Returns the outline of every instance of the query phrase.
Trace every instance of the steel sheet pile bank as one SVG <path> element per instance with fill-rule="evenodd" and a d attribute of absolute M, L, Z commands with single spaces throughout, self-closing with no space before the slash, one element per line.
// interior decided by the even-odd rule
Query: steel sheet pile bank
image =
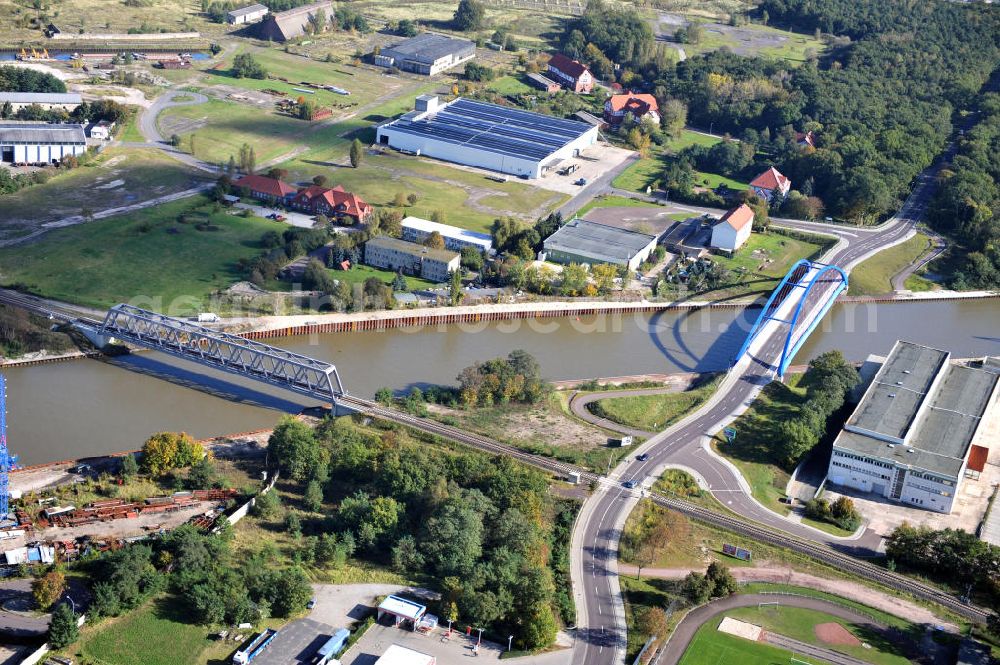
<path fill-rule="evenodd" d="M 396 120 L 381 125 L 377 131 L 378 143 L 400 150 L 452 162 L 529 178 L 538 178 L 558 162 L 578 156 L 581 151 L 597 142 L 598 128 L 578 121 L 559 119 L 544 115 L 462 98 L 443 104 L 433 94 L 417 97 L 415 110 Z"/>

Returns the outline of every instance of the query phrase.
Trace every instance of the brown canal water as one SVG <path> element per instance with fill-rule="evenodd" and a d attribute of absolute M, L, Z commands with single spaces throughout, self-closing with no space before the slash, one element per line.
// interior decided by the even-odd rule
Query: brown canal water
<path fill-rule="evenodd" d="M 759 310 L 722 310 L 530 320 L 286 338 L 271 341 L 277 345 L 335 363 L 349 392 L 368 398 L 382 385 L 398 390 L 433 383 L 453 383 L 462 367 L 521 348 L 537 356 L 548 379 L 573 379 L 640 374 L 722 370 L 727 367 Z M 313 403 L 306 398 L 159 354 L 144 353 L 111 360 L 78 360 L 7 370 L 9 446 L 25 465 L 139 448 L 149 434 L 170 429 L 204 437 L 270 427 L 283 412 L 296 412 Z M 826 349 L 841 349 L 850 360 L 861 360 L 871 353 L 884 354 L 897 338 L 947 349 L 957 358 L 1000 353 L 1000 300 L 887 304 L 837 304 L 803 348 L 795 362 L 803 362 Z"/>

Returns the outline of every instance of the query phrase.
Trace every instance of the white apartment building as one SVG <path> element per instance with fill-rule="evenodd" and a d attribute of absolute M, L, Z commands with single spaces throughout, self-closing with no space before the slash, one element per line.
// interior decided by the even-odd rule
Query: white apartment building
<path fill-rule="evenodd" d="M 466 247 L 471 247 L 481 252 L 489 253 L 492 249 L 492 239 L 489 234 L 479 233 L 453 226 L 415 217 L 409 216 L 401 221 L 403 240 L 416 243 L 423 243 L 434 231 L 441 235 L 447 249 L 459 252 Z"/>
<path fill-rule="evenodd" d="M 431 281 L 440 282 L 448 280 L 451 273 L 460 269 L 460 255 L 453 251 L 429 248 L 418 244 L 394 238 L 381 236 L 370 239 L 365 245 L 365 263 L 371 266 L 394 271 L 401 271 L 406 274 L 419 276 Z"/>

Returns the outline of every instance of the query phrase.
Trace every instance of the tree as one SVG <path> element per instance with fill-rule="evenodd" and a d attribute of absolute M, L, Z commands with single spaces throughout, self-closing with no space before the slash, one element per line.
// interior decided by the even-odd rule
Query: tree
<path fill-rule="evenodd" d="M 682 586 L 685 594 L 692 603 L 696 605 L 701 605 L 708 601 L 712 595 L 713 586 L 712 582 L 706 576 L 696 572 L 691 572 L 683 579 Z"/>
<path fill-rule="evenodd" d="M 419 201 L 419 196 L 416 192 L 411 192 L 406 196 L 407 203 L 411 206 L 415 205 Z"/>
<path fill-rule="evenodd" d="M 322 510 L 323 498 L 323 492 L 321 483 L 316 480 L 310 480 L 307 484 L 303 496 L 303 505 L 309 512 L 319 512 Z"/>
<path fill-rule="evenodd" d="M 352 167 L 357 168 L 360 166 L 364 156 L 364 151 L 363 146 L 359 139 L 355 138 L 352 142 L 350 148 L 350 160 Z"/>
<path fill-rule="evenodd" d="M 49 628 L 48 641 L 51 646 L 57 649 L 63 649 L 75 643 L 79 637 L 79 629 L 76 615 L 69 603 L 60 603 L 53 613 Z"/>
<path fill-rule="evenodd" d="M 202 457 L 204 453 L 201 445 L 185 433 L 162 432 L 152 435 L 144 444 L 141 457 L 141 466 L 144 471 L 153 475 L 159 475 L 172 468 L 189 466 Z"/>
<path fill-rule="evenodd" d="M 666 134 L 672 137 L 678 136 L 685 126 L 687 121 L 687 106 L 682 101 L 675 99 L 668 99 L 660 104 L 661 127 Z"/>
<path fill-rule="evenodd" d="M 407 292 L 409 290 L 406 278 L 401 272 L 397 272 L 395 276 L 392 284 L 392 288 L 394 292 L 401 293 Z"/>
<path fill-rule="evenodd" d="M 406 37 L 413 37 L 418 34 L 418 30 L 416 22 L 410 19 L 403 19 L 399 21 L 396 31 L 397 34 Z"/>
<path fill-rule="evenodd" d="M 482 269 L 484 262 L 482 253 L 474 247 L 466 246 L 461 249 L 461 266 L 470 270 L 477 271 Z"/>
<path fill-rule="evenodd" d="M 201 459 L 197 461 L 192 465 L 188 475 L 187 482 L 192 489 L 208 489 L 212 487 L 216 484 L 217 480 L 216 468 L 211 459 L 208 455 L 204 455 Z"/>
<path fill-rule="evenodd" d="M 281 510 L 280 496 L 274 491 L 268 491 L 257 496 L 252 509 L 253 514 L 264 519 L 272 519 L 278 516 Z"/>
<path fill-rule="evenodd" d="M 450 282 L 450 298 L 452 306 L 457 306 L 462 301 L 464 294 L 462 291 L 461 275 L 460 270 L 451 271 Z"/>
<path fill-rule="evenodd" d="M 189 146 L 189 151 L 192 156 L 196 156 L 196 133 L 191 133 L 188 138 Z"/>
<path fill-rule="evenodd" d="M 717 562 L 713 561 L 709 566 L 706 573 L 706 579 L 710 581 L 712 585 L 711 597 L 724 597 L 736 593 L 738 589 L 738 585 L 735 579 L 727 567 Z"/>
<path fill-rule="evenodd" d="M 267 73 L 261 65 L 257 61 L 253 55 L 249 53 L 240 53 L 234 58 L 233 67 L 231 71 L 232 75 L 236 78 L 243 78 L 264 79 L 267 77 Z"/>
<path fill-rule="evenodd" d="M 485 8 L 482 3 L 477 0 L 460 0 L 453 17 L 453 23 L 456 29 L 467 32 L 482 29 L 485 16 Z"/>
<path fill-rule="evenodd" d="M 392 563 L 394 568 L 398 571 L 405 574 L 411 574 L 422 569 L 424 562 L 424 556 L 419 552 L 415 538 L 408 534 L 401 537 L 392 551 Z"/>
<path fill-rule="evenodd" d="M 431 221 L 437 223 L 442 224 L 446 223 L 447 219 L 445 212 L 440 210 L 436 210 L 432 212 Z"/>
<path fill-rule="evenodd" d="M 133 454 L 127 454 L 121 458 L 120 473 L 124 479 L 129 480 L 135 477 L 139 471 L 139 466 Z"/>
<path fill-rule="evenodd" d="M 312 596 L 312 589 L 304 572 L 299 567 L 292 567 L 280 573 L 274 583 L 273 594 L 271 600 L 271 608 L 274 616 L 284 618 L 304 608 L 307 603 Z"/>
<path fill-rule="evenodd" d="M 423 244 L 427 247 L 435 249 L 445 249 L 445 242 L 443 237 L 439 231 L 433 231 L 424 239 Z"/>
<path fill-rule="evenodd" d="M 282 473 L 293 480 L 304 480 L 310 475 L 317 465 L 324 461 L 324 451 L 319 444 L 312 429 L 300 421 L 290 416 L 283 416 L 268 439 L 268 454 L 271 464 L 276 465 Z"/>
<path fill-rule="evenodd" d="M 31 587 L 33 597 L 39 609 L 46 611 L 60 598 L 66 587 L 65 575 L 60 570 L 52 570 L 44 575 L 32 581 Z"/>
<path fill-rule="evenodd" d="M 312 178 L 312 183 L 320 187 L 324 187 L 327 184 L 328 180 L 327 176 L 322 174 L 318 174 Z"/>
<path fill-rule="evenodd" d="M 379 403 L 385 405 L 390 405 L 393 403 L 394 399 L 393 391 L 389 387 L 384 387 L 375 392 L 375 400 Z"/>

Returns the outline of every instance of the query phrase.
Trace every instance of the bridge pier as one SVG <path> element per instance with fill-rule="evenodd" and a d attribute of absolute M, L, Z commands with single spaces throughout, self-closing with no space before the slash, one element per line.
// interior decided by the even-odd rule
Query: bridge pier
<path fill-rule="evenodd" d="M 99 350 L 103 350 L 107 347 L 115 343 L 115 338 L 110 335 L 104 334 L 97 330 L 84 324 L 72 323 L 72 327 L 86 338 L 92 344 Z"/>

